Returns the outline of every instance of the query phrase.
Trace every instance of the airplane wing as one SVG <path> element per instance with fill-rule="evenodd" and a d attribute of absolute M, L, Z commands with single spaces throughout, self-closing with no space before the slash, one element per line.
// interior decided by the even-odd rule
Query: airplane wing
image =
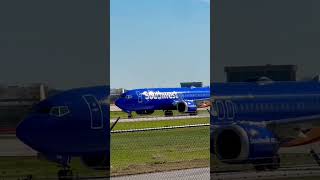
<path fill-rule="evenodd" d="M 295 143 L 291 143 L 292 145 L 296 144 L 300 144 L 297 142 L 304 141 L 311 141 L 317 139 L 319 140 L 320 136 L 320 130 L 319 132 L 320 124 L 320 113 L 319 115 L 305 116 L 298 117 L 285 119 L 271 120 L 265 122 L 267 128 L 271 130 L 275 133 L 276 133 L 280 140 L 286 141 L 295 139 Z"/>
<path fill-rule="evenodd" d="M 181 99 L 174 101 L 174 105 L 176 105 L 178 103 L 183 101 L 187 102 L 191 102 L 191 103 L 196 105 L 197 107 L 204 108 L 210 106 L 211 104 L 210 98 L 203 98 L 203 99 L 187 100 Z"/>

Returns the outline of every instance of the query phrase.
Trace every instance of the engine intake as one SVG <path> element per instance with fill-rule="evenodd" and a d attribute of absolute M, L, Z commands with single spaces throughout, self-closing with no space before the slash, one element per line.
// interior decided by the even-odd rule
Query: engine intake
<path fill-rule="evenodd" d="M 274 157 L 276 155 L 279 148 L 279 144 L 276 138 L 272 132 L 266 128 L 254 125 L 249 125 L 234 125 L 222 126 L 214 130 L 212 143 L 214 152 L 221 161 L 227 163 L 245 163 L 243 162 L 253 163 L 258 161 L 262 159 L 266 159 Z"/>
<path fill-rule="evenodd" d="M 197 107 L 195 103 L 193 102 L 189 102 L 184 101 L 177 103 L 177 110 L 181 113 L 195 112 L 197 111 Z"/>

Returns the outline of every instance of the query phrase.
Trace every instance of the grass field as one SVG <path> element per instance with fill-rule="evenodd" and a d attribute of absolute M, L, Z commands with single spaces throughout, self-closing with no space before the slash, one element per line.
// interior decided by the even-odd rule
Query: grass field
<path fill-rule="evenodd" d="M 120 175 L 141 173 L 150 172 L 199 167 L 209 167 L 209 127 L 199 127 L 197 128 L 192 128 L 158 131 L 133 133 L 127 134 L 112 134 L 112 149 L 111 153 L 112 175 Z"/>
<path fill-rule="evenodd" d="M 153 114 L 149 115 L 139 115 L 134 112 L 132 114 L 134 119 L 135 118 L 152 117 L 162 117 L 164 116 L 164 112 L 161 110 L 156 110 Z M 110 111 L 110 119 L 115 119 L 119 117 L 123 118 L 127 118 L 128 114 L 124 112 L 120 111 Z M 205 110 L 200 110 L 199 109 L 198 114 L 204 114 L 209 113 Z M 177 111 L 173 111 L 173 115 L 175 116 L 177 115 L 181 115 L 185 113 L 180 113 Z"/>
<path fill-rule="evenodd" d="M 196 128 L 176 129 L 172 130 L 156 131 L 131 133 L 117 134 L 112 134 L 111 147 L 111 161 L 112 167 L 111 169 L 112 175 L 123 175 L 172 170 L 199 167 L 209 167 L 209 127 L 198 127 Z M 148 121 L 132 122 L 119 122 L 116 126 L 114 130 L 120 130 L 135 129 L 155 127 L 162 127 L 183 125 L 200 124 L 209 123 L 209 118 L 194 118 L 196 119 L 174 120 Z"/>

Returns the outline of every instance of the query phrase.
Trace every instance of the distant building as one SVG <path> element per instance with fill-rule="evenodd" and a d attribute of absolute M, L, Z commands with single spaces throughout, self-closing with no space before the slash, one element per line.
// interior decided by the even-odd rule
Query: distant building
<path fill-rule="evenodd" d="M 202 87 L 203 83 L 202 85 L 202 82 L 182 82 L 180 83 L 181 87 Z"/>
<path fill-rule="evenodd" d="M 240 82 L 249 81 L 247 80 L 263 77 L 267 77 L 273 80 L 274 81 L 296 81 L 296 77 L 297 67 L 296 65 L 271 65 L 267 64 L 269 65 L 259 66 L 233 66 L 225 67 L 226 79 L 227 82 Z"/>
<path fill-rule="evenodd" d="M 19 123 L 31 110 L 32 106 L 40 101 L 41 97 L 41 87 L 44 91 L 42 95 L 47 96 L 48 92 L 48 86 L 40 84 L 32 84 L 26 85 L 12 86 L 0 85 L 0 134 L 8 130 L 13 131 Z"/>
<path fill-rule="evenodd" d="M 112 103 L 116 102 L 114 101 L 119 98 L 122 93 L 126 92 L 126 90 L 122 88 L 118 88 L 120 89 L 110 89 L 110 102 Z"/>

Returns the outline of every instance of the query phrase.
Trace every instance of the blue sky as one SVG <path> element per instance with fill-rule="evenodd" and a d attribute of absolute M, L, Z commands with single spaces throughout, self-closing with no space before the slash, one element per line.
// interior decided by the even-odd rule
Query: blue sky
<path fill-rule="evenodd" d="M 110 48 L 111 58 L 110 62 L 111 88 L 118 88 L 122 87 L 127 89 L 151 87 L 174 87 L 179 86 L 179 82 L 184 81 L 202 81 L 205 85 L 209 85 L 210 75 L 210 11 L 209 0 L 111 0 L 111 21 Z"/>

